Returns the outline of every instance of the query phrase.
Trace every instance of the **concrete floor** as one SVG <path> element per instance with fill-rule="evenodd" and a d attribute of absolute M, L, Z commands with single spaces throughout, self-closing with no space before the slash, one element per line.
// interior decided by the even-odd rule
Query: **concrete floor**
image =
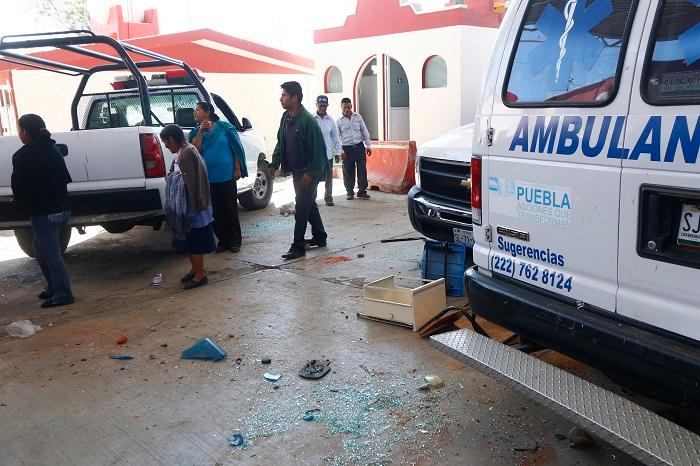
<path fill-rule="evenodd" d="M 277 182 L 273 205 L 262 211 L 241 213 L 245 241 L 241 252 L 207 256 L 211 285 L 184 292 L 177 279 L 187 271 L 186 259 L 170 250 L 168 234 L 140 227 L 116 236 L 93 228 L 67 251 L 66 258 L 77 298 L 75 305 L 42 311 L 35 296 L 41 289 L 37 264 L 19 253 L 11 235 L 0 236 L 0 328 L 15 320 L 29 319 L 44 328 L 28 340 L 0 335 L 0 463 L 7 465 L 64 464 L 68 465 L 155 464 L 413 464 L 510 465 L 549 464 L 574 465 L 635 464 L 629 457 L 599 441 L 590 448 L 574 448 L 554 437 L 572 428 L 568 422 L 438 351 L 410 330 L 356 318 L 362 304 L 362 284 L 388 275 L 417 278 L 422 242 L 379 244 L 380 239 L 415 235 L 406 213 L 406 197 L 373 192 L 371 201 L 336 199 L 336 207 L 320 207 L 329 234 L 328 248 L 310 251 L 306 258 L 286 263 L 280 257 L 291 241 L 293 218 L 280 215 L 277 207 L 293 200 L 289 180 Z M 179 353 L 202 337 L 210 337 L 229 353 L 224 362 L 182 361 Z M 308 359 L 330 359 L 333 371 L 320 381 L 306 381 L 296 373 Z M 446 387 L 426 393 L 416 390 L 428 373 L 443 377 Z M 242 447 L 231 447 L 226 439 L 238 431 L 247 439 Z M 513 451 L 522 442 L 538 444 L 535 452 Z M 265 371 L 282 375 L 277 387 L 263 378 Z M 160 271 L 166 278 L 161 288 L 151 286 L 152 276 Z M 305 411 L 320 408 L 312 422 L 302 421 Z M 111 360 L 110 354 L 129 354 L 133 361 Z M 122 347 L 115 342 L 121 334 L 129 337 Z M 261 357 L 271 357 L 272 365 L 261 365 Z"/>

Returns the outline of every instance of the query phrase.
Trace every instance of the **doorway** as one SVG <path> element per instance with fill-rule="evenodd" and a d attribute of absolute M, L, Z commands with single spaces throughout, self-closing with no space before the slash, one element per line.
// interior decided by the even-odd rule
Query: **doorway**
<path fill-rule="evenodd" d="M 410 140 L 410 103 L 409 82 L 405 71 L 402 65 L 394 58 L 388 56 L 387 66 L 387 70 L 385 74 L 386 83 L 385 87 L 387 94 L 385 104 L 388 108 L 387 115 L 387 139 L 405 141 Z"/>
<path fill-rule="evenodd" d="M 360 75 L 357 91 L 357 111 L 363 118 L 370 134 L 371 139 L 378 140 L 378 95 L 377 91 L 378 75 L 377 59 L 375 57 L 368 61 L 365 66 Z"/>

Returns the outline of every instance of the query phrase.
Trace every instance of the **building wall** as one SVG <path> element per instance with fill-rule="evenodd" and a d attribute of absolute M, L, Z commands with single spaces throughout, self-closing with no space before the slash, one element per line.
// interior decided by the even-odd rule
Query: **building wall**
<path fill-rule="evenodd" d="M 346 96 L 354 99 L 353 85 L 364 62 L 373 55 L 377 55 L 379 65 L 378 94 L 382 100 L 384 81 L 381 68 L 383 54 L 392 57 L 402 65 L 407 75 L 410 92 L 410 137 L 419 144 L 450 129 L 473 121 L 482 78 L 485 71 L 486 63 L 497 34 L 497 29 L 468 26 L 451 26 L 442 28 L 316 44 L 314 57 L 316 69 L 315 89 L 317 93 L 323 93 L 326 70 L 331 66 L 339 67 L 343 77 L 343 92 L 329 94 L 329 112 L 336 117 L 340 115 L 340 99 Z M 447 62 L 447 88 L 422 89 L 423 68 L 425 60 L 434 55 L 440 55 Z M 384 134 L 384 111 L 381 102 L 378 106 L 380 140 Z"/>
<path fill-rule="evenodd" d="M 310 111 L 313 107 L 312 87 L 313 77 L 309 75 L 236 74 L 204 73 L 206 80 L 204 84 L 208 90 L 223 97 L 239 118 L 247 117 L 251 122 L 254 129 L 265 137 L 268 157 L 272 154 L 276 141 L 276 136 L 280 118 L 283 111 L 279 102 L 281 91 L 280 86 L 283 82 L 293 80 L 299 81 L 304 90 L 307 107 L 311 103 Z M 81 79 L 49 72 L 34 70 L 14 70 L 13 75 L 13 82 L 18 114 L 35 113 L 43 117 L 50 131 L 68 131 L 71 127 L 70 109 L 75 91 Z M 86 92 L 102 92 L 110 90 L 114 76 L 123 76 L 124 72 L 116 73 L 100 73 L 91 78 Z"/>

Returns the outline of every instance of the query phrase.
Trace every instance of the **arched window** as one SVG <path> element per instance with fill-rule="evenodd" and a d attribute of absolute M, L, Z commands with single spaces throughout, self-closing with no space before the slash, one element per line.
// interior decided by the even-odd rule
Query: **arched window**
<path fill-rule="evenodd" d="M 445 60 L 441 57 L 437 55 L 430 56 L 424 64 L 423 71 L 423 88 L 438 88 L 447 87 L 447 68 Z"/>
<path fill-rule="evenodd" d="M 325 74 L 325 85 L 324 85 L 326 93 L 339 93 L 343 91 L 342 75 L 339 69 L 334 66 L 330 66 L 327 70 Z"/>

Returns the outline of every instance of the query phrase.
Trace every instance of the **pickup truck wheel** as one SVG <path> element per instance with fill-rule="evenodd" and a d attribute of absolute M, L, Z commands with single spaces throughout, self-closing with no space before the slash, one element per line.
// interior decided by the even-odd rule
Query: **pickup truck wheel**
<path fill-rule="evenodd" d="M 269 203 L 273 189 L 273 181 L 268 175 L 266 166 L 258 168 L 255 181 L 251 189 L 239 196 L 239 203 L 247 210 L 257 210 L 265 208 Z"/>
<path fill-rule="evenodd" d="M 30 257 L 34 258 L 36 257 L 33 245 L 34 234 L 31 228 L 19 228 L 14 230 L 15 237 L 21 249 Z M 66 250 L 71 237 L 71 228 L 66 228 L 61 231 L 59 238 L 61 250 L 62 254 Z"/>
<path fill-rule="evenodd" d="M 126 232 L 130 230 L 135 226 L 133 223 L 125 222 L 121 222 L 115 221 L 117 222 L 111 222 L 105 223 L 100 225 L 103 229 L 112 234 L 117 234 Z"/>

